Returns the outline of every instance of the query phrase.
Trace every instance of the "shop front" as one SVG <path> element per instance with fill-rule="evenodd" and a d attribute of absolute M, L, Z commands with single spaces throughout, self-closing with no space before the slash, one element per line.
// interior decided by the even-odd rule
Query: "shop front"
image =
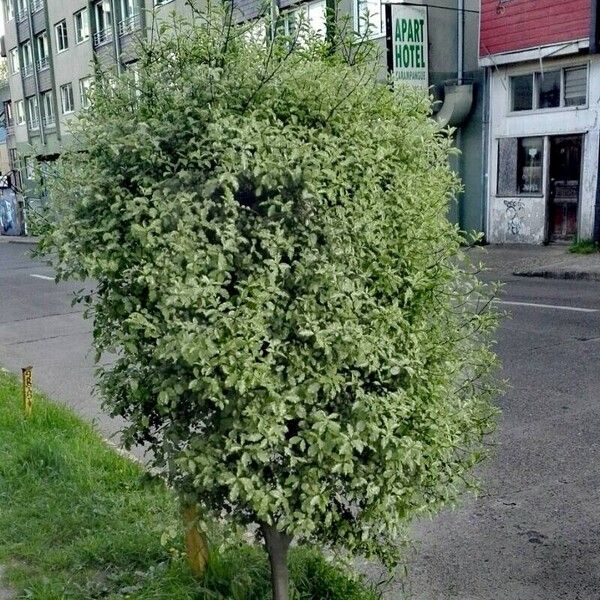
<path fill-rule="evenodd" d="M 487 237 L 491 243 L 518 243 L 539 244 L 592 238 L 598 183 L 598 169 L 600 90 L 600 60 L 589 55 L 561 59 L 543 60 L 498 68 L 490 77 L 490 122 L 488 178 L 488 208 Z"/>

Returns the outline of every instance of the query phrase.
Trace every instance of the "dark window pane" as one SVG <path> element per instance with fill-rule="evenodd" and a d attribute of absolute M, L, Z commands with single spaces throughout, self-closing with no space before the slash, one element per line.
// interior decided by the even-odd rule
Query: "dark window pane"
<path fill-rule="evenodd" d="M 536 138 L 522 138 L 518 140 L 518 192 L 522 194 L 542 195 L 543 169 L 543 138 L 538 137 Z"/>
<path fill-rule="evenodd" d="M 550 72 L 538 73 L 536 74 L 538 85 L 538 108 L 554 108 L 560 106 L 560 94 L 561 78 L 560 71 L 548 71 Z"/>
<path fill-rule="evenodd" d="M 511 77 L 512 104 L 512 111 L 531 110 L 533 107 L 533 77 L 530 73 L 530 75 Z"/>
<path fill-rule="evenodd" d="M 579 106 L 587 104 L 587 66 L 569 69 L 565 69 L 565 88 L 564 92 L 565 104 L 567 106 Z"/>
<path fill-rule="evenodd" d="M 517 164 L 518 142 L 517 138 L 503 138 L 498 140 L 498 163 L 497 196 L 514 197 L 517 193 Z"/>

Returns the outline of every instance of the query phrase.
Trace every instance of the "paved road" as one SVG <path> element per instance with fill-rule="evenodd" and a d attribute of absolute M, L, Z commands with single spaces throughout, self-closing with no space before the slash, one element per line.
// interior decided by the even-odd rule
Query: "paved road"
<path fill-rule="evenodd" d="M 98 399 L 92 395 L 94 364 L 91 348 L 91 324 L 83 320 L 81 306 L 70 306 L 75 292 L 85 286 L 81 283 L 55 284 L 52 270 L 42 263 L 31 260 L 30 255 L 33 246 L 28 244 L 12 243 L 0 240 L 0 365 L 19 374 L 22 366 L 33 365 L 34 384 L 52 397 L 73 408 L 83 417 L 95 423 L 105 436 L 113 437 L 120 427 L 120 422 L 109 417 L 101 410 Z"/>
<path fill-rule="evenodd" d="M 503 297 L 511 316 L 502 323 L 497 344 L 511 388 L 499 402 L 503 411 L 494 458 L 483 468 L 483 496 L 414 529 L 420 543 L 410 565 L 412 575 L 407 585 L 395 584 L 388 597 L 395 599 L 406 597 L 422 600 L 600 600 L 600 283 L 514 278 L 506 268 L 491 274 L 506 281 Z M 33 363 L 37 386 L 95 421 L 102 432 L 112 435 L 119 426 L 101 413 L 91 393 L 93 367 L 89 349 L 89 326 L 83 322 L 79 309 L 70 307 L 72 292 L 80 286 L 53 284 L 51 270 L 27 258 L 28 246 L 0 242 L 0 364 L 18 372 L 21 366 Z"/>

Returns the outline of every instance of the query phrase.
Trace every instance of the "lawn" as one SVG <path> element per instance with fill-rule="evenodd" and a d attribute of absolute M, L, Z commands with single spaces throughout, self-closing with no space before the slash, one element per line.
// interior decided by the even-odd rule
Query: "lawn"
<path fill-rule="evenodd" d="M 270 596 L 268 568 L 263 550 L 241 540 L 225 550 L 212 552 L 207 575 L 200 583 L 191 577 L 183 551 L 178 505 L 175 497 L 159 479 L 150 477 L 141 466 L 121 455 L 103 441 L 93 429 L 69 411 L 36 394 L 32 417 L 24 418 L 21 408 L 19 383 L 15 378 L 0 370 L 0 563 L 7 567 L 7 578 L 20 597 L 41 600 L 131 599 L 158 600 L 267 600 Z M 293 600 L 375 600 L 379 596 L 341 568 L 331 564 L 313 549 L 296 549 L 292 554 Z M 214 543 L 221 541 L 216 527 L 209 537 Z"/>

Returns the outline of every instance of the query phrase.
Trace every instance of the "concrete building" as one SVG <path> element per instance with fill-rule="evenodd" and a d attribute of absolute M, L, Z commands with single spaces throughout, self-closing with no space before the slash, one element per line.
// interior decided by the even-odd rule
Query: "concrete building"
<path fill-rule="evenodd" d="M 598 238 L 600 222 L 598 215 L 598 176 L 600 133 L 600 57 L 598 53 L 598 1 L 592 0 L 482 0 L 480 47 L 480 65 L 485 68 L 489 87 L 489 137 L 487 145 L 487 238 L 492 243 L 525 243 L 538 244 L 568 240 Z"/>
<path fill-rule="evenodd" d="M 131 49 L 135 37 L 147 33 L 153 9 L 159 19 L 174 10 L 183 13 L 190 10 L 184 0 L 2 0 L 5 25 L 4 50 L 8 59 L 10 97 L 5 103 L 8 131 L 8 150 L 12 168 L 20 174 L 23 191 L 29 202 L 35 205 L 35 195 L 30 186 L 32 157 L 51 160 L 58 156 L 69 140 L 69 123 L 87 102 L 86 93 L 92 81 L 91 74 L 94 59 L 104 66 L 113 66 L 116 73 L 130 67 L 136 59 Z M 478 0 L 425 0 L 389 5 L 380 0 L 339 0 L 338 11 L 341 19 L 348 17 L 355 30 L 373 39 L 382 49 L 382 73 L 388 68 L 401 78 L 432 92 L 436 100 L 436 118 L 444 125 L 457 127 L 456 143 L 463 153 L 454 162 L 454 167 L 463 179 L 465 190 L 452 209 L 451 218 L 467 230 L 483 231 L 484 226 L 483 195 L 483 126 L 484 102 L 482 73 L 477 66 Z M 333 6 L 333 0 L 314 0 L 307 2 L 278 0 L 282 27 L 290 29 L 301 10 L 314 27 L 326 34 L 326 9 Z M 234 0 L 238 19 L 257 19 L 266 6 L 258 0 Z M 395 45 L 403 34 L 394 31 L 395 23 L 408 23 L 403 47 L 408 63 L 399 66 L 393 59 Z M 417 32 L 410 24 L 421 23 Z"/>

